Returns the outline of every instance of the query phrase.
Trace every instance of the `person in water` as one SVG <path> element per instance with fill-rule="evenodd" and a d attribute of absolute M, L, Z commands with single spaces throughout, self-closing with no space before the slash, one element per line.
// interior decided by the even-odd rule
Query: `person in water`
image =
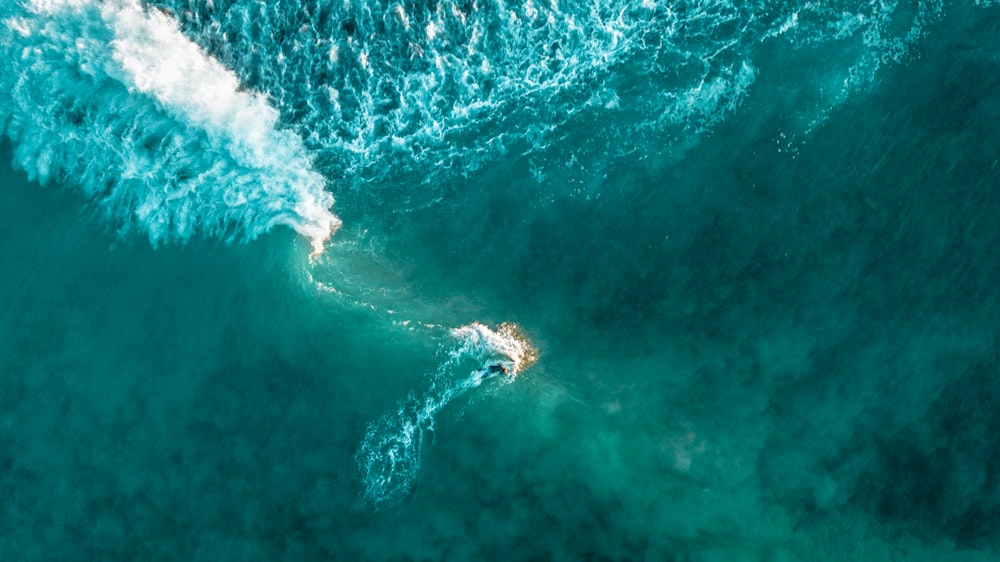
<path fill-rule="evenodd" d="M 489 366 L 485 373 L 485 378 L 487 378 L 501 374 L 501 373 L 505 374 L 509 371 L 506 367 L 498 363 Z"/>

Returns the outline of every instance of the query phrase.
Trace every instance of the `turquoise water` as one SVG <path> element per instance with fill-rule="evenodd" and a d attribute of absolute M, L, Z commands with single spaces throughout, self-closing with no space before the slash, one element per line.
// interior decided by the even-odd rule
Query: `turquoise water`
<path fill-rule="evenodd" d="M 1000 6 L 993 2 L 806 3 L 636 2 L 170 2 L 26 0 L 0 3 L 2 166 L 0 218 L 0 555 L 3 560 L 996 560 L 1000 514 L 998 403 L 1000 144 Z"/>

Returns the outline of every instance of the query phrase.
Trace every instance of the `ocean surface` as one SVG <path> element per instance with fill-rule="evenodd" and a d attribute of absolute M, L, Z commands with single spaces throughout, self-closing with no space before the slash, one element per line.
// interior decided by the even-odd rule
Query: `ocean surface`
<path fill-rule="evenodd" d="M 0 0 L 0 560 L 291 560 L 996 561 L 1000 557 L 1000 3 L 993 0 L 804 1 L 568 0 Z"/>

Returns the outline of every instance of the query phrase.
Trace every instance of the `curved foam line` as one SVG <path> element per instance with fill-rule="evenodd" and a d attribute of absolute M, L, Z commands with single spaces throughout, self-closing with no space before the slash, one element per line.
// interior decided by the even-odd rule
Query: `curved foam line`
<path fill-rule="evenodd" d="M 411 393 L 394 414 L 384 416 L 368 425 L 365 436 L 355 456 L 363 478 L 363 497 L 374 507 L 401 499 L 409 492 L 413 480 L 419 471 L 424 440 L 428 433 L 434 430 L 435 416 L 452 401 L 493 378 L 489 370 L 489 365 L 502 364 L 508 370 L 501 379 L 510 382 L 525 368 L 535 360 L 535 352 L 513 324 L 503 324 L 495 331 L 479 323 L 474 323 L 450 331 L 455 341 L 446 358 L 434 374 L 430 387 L 421 395 Z"/>
<path fill-rule="evenodd" d="M 276 225 L 288 225 L 309 238 L 317 251 L 340 223 L 330 210 L 334 202 L 298 136 L 279 126 L 279 114 L 262 95 L 242 89 L 235 75 L 185 37 L 172 18 L 157 10 L 143 8 L 137 0 L 33 0 L 4 19 L 0 103 L 3 132 L 14 142 L 16 163 L 41 183 L 53 177 L 79 185 L 125 228 L 143 229 L 154 243 L 187 238 L 197 233 L 219 236 L 227 240 L 252 238 Z"/>

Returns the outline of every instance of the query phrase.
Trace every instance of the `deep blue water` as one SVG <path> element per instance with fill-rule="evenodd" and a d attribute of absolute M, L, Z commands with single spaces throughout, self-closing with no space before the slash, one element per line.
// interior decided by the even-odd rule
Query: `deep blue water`
<path fill-rule="evenodd" d="M 0 4 L 0 130 L 0 560 L 997 560 L 1000 547 L 1000 225 L 1000 5 L 993 2 L 622 2 L 420 2 L 3 0 Z"/>

